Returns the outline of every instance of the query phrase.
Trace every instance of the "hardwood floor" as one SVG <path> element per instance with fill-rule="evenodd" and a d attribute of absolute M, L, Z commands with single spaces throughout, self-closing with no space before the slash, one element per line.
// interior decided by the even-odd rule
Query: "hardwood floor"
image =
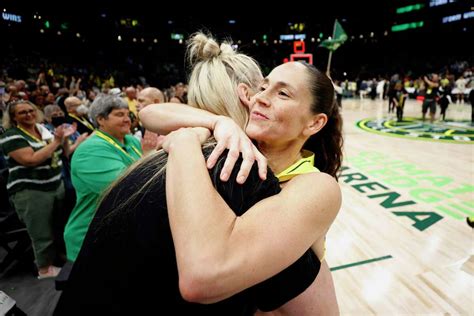
<path fill-rule="evenodd" d="M 332 271 L 342 315 L 397 314 L 433 314 L 474 315 L 474 231 L 465 223 L 465 216 L 474 215 L 474 146 L 470 144 L 447 143 L 390 137 L 379 134 L 370 133 L 356 126 L 356 122 L 369 117 L 381 119 L 387 116 L 387 102 L 364 100 L 344 100 L 343 105 L 345 148 L 344 170 L 340 178 L 343 195 L 342 209 L 328 235 L 327 242 L 327 259 Z M 470 120 L 471 105 L 448 107 L 448 118 Z M 409 99 L 405 111 L 407 116 L 421 118 L 421 103 Z M 465 134 L 474 134 L 474 128 L 470 126 Z"/>

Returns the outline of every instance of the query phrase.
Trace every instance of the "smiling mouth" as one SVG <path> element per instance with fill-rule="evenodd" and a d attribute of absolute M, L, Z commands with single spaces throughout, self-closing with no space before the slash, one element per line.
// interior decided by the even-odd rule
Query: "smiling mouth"
<path fill-rule="evenodd" d="M 254 118 L 259 119 L 264 119 L 268 120 L 268 117 L 259 112 L 255 111 L 253 113 L 252 111 L 252 116 L 254 116 Z"/>

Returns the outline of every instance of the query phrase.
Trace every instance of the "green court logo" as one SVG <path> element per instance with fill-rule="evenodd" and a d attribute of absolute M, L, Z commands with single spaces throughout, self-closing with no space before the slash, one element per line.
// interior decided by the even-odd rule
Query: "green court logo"
<path fill-rule="evenodd" d="M 432 124 L 428 122 L 422 122 L 420 119 L 407 117 L 402 122 L 398 122 L 396 119 L 375 119 L 371 118 L 362 120 L 356 123 L 356 126 L 368 132 L 390 136 L 408 138 L 420 140 L 424 140 L 455 143 L 464 144 L 472 144 L 474 141 L 474 128 L 469 121 L 454 121 L 436 122 Z"/>

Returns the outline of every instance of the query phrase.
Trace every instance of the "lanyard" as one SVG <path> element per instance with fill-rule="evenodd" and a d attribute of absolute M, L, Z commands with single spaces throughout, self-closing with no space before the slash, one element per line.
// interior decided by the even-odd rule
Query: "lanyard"
<path fill-rule="evenodd" d="M 68 114 L 69 116 L 74 118 L 80 122 L 84 125 L 88 127 L 89 129 L 94 130 L 94 128 L 87 119 L 83 118 L 80 118 L 73 114 L 69 113 Z"/>
<path fill-rule="evenodd" d="M 51 167 L 54 168 L 58 168 L 59 166 L 60 155 L 58 151 L 55 150 L 52 154 L 50 158 L 51 160 Z M 49 143 L 47 141 L 41 140 L 36 137 L 18 125 L 17 128 L 21 130 L 24 133 L 36 141 L 44 146 L 45 146 Z"/>
<path fill-rule="evenodd" d="M 47 142 L 43 140 L 38 139 L 38 138 L 31 134 L 20 126 L 18 125 L 17 124 L 17 128 L 21 130 L 24 133 L 33 139 L 37 142 L 45 146 L 46 144 L 47 146 Z"/>
<path fill-rule="evenodd" d="M 133 161 L 136 161 L 137 159 L 133 157 L 127 152 L 113 139 L 99 130 L 96 130 L 95 132 L 97 136 L 103 139 L 118 149 L 127 156 Z M 131 146 L 131 147 L 140 158 L 142 156 L 141 152 L 132 145 Z"/>
<path fill-rule="evenodd" d="M 309 151 L 305 150 L 304 149 L 303 153 L 303 158 L 302 158 L 281 172 L 276 176 L 280 183 L 285 182 L 300 174 L 315 172 L 319 172 L 319 170 L 314 166 L 314 162 L 315 154 Z"/>

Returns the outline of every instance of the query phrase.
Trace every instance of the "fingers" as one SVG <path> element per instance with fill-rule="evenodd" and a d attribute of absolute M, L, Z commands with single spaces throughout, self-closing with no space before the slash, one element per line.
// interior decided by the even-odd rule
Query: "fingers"
<path fill-rule="evenodd" d="M 248 158 L 243 160 L 241 166 L 240 170 L 237 176 L 237 181 L 239 184 L 243 184 L 247 179 L 254 162 L 253 155 L 252 158 Z"/>
<path fill-rule="evenodd" d="M 249 174 L 255 160 L 255 156 L 253 150 L 253 144 L 249 141 L 245 141 L 241 142 L 241 148 L 243 160 L 238 174 L 237 177 L 237 181 L 239 184 L 243 184 L 246 180 Z"/>
<path fill-rule="evenodd" d="M 209 157 L 207 161 L 207 167 L 210 169 L 214 167 L 218 159 L 226 148 L 226 145 L 219 142 L 218 142 L 216 146 Z"/>
<path fill-rule="evenodd" d="M 266 180 L 267 176 L 267 168 L 268 164 L 267 163 L 267 159 L 264 155 L 260 153 L 256 147 L 254 147 L 254 151 L 255 159 L 257 162 L 258 167 L 259 175 L 262 180 Z"/>
<path fill-rule="evenodd" d="M 227 157 L 220 175 L 220 179 L 223 181 L 227 181 L 229 178 L 234 166 L 236 162 L 239 157 L 239 151 L 238 144 L 233 144 L 229 150 Z"/>
<path fill-rule="evenodd" d="M 164 135 L 159 135 L 157 138 L 157 143 L 156 150 L 160 150 L 163 146 L 163 144 L 165 140 L 166 136 Z"/>

